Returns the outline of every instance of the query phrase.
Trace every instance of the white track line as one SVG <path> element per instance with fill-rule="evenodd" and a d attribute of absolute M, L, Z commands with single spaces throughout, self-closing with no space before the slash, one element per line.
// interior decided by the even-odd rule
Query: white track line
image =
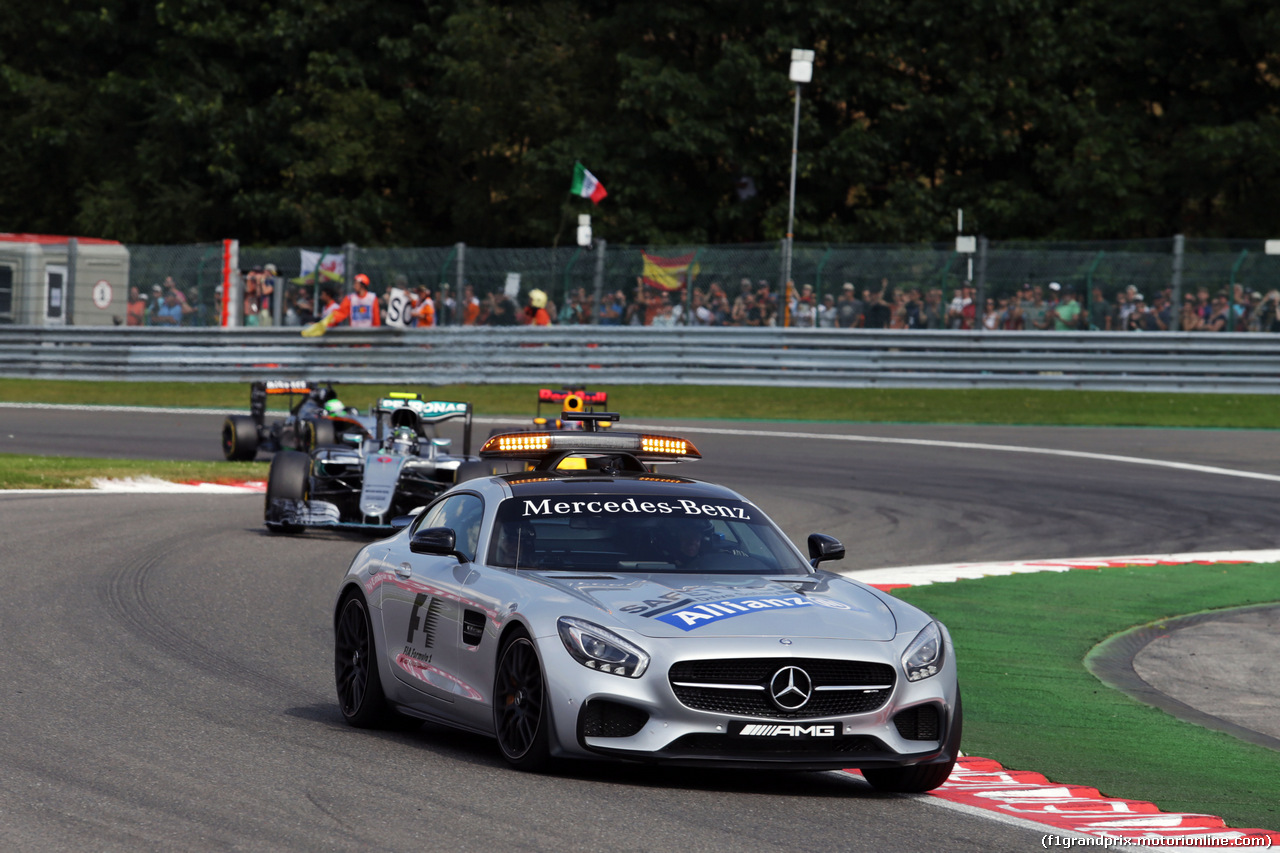
<path fill-rule="evenodd" d="M 758 430 L 686 426 L 674 428 L 669 425 L 648 425 L 637 423 L 628 425 L 644 429 L 685 432 L 699 434 L 853 442 L 1028 454 L 1155 467 L 1181 471 L 1275 482 L 1280 482 L 1280 475 L 1157 459 L 1059 449 L 970 442 L 867 436 L 780 430 Z M 217 415 L 244 414 L 243 410 L 122 406 L 100 406 L 36 403 L 0 403 L 0 408 L 10 408 Z M 474 422 L 493 424 L 530 424 L 531 418 L 477 417 Z M 280 413 L 268 412 L 274 417 Z"/>

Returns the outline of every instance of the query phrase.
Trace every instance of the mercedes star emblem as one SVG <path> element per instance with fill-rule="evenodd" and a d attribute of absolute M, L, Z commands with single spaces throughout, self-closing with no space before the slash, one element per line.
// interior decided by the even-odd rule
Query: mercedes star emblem
<path fill-rule="evenodd" d="M 786 666 L 776 672 L 770 682 L 770 692 L 774 702 L 780 709 L 788 711 L 798 710 L 808 702 L 813 691 L 811 677 L 802 669 L 795 666 Z"/>

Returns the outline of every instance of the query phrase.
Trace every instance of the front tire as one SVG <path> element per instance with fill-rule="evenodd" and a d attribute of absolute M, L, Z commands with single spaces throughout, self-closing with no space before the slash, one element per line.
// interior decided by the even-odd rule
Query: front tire
<path fill-rule="evenodd" d="M 268 530 L 274 532 L 297 533 L 303 530 L 303 526 L 278 520 L 275 516 L 274 502 L 278 500 L 305 501 L 308 493 L 311 460 L 308 454 L 295 451 L 282 451 L 275 454 L 271 462 L 264 506 L 264 521 Z"/>
<path fill-rule="evenodd" d="M 540 771 L 550 764 L 550 713 L 543 676 L 536 649 L 528 635 L 522 630 L 516 630 L 503 645 L 499 655 L 493 694 L 495 733 L 504 758 L 513 768 L 528 771 Z"/>
<path fill-rule="evenodd" d="M 221 434 L 221 443 L 225 459 L 229 461 L 252 461 L 255 457 L 259 442 L 258 428 L 253 418 L 241 415 L 230 415 L 224 421 Z"/>
<path fill-rule="evenodd" d="M 959 751 L 963 726 L 963 714 L 961 698 L 957 692 L 955 716 L 947 741 L 947 750 L 952 758 L 946 763 L 893 768 L 863 769 L 862 774 L 870 785 L 880 791 L 902 793 L 923 793 L 934 789 L 946 782 L 954 768 Z"/>
<path fill-rule="evenodd" d="M 368 609 L 360 595 L 354 593 L 348 596 L 339 610 L 335 625 L 335 681 L 339 706 L 345 721 L 350 725 L 361 728 L 379 728 L 389 726 L 398 717 L 388 704 L 381 684 Z"/>
<path fill-rule="evenodd" d="M 305 439 L 306 449 L 313 450 L 321 446 L 333 445 L 337 439 L 333 422 L 327 419 L 315 419 L 307 422 Z"/>

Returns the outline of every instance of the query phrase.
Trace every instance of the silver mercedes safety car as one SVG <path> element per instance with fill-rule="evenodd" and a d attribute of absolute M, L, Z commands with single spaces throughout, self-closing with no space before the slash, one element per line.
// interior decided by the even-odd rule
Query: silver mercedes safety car
<path fill-rule="evenodd" d="M 954 653 L 948 631 L 929 615 L 876 589 L 819 568 L 846 553 L 837 539 L 810 534 L 807 559 L 754 503 L 727 488 L 657 471 L 659 464 L 700 458 L 693 444 L 678 436 L 593 430 L 596 420 L 619 420 L 614 413 L 581 413 L 584 431 L 518 432 L 490 437 L 480 454 L 482 466 L 409 519 L 400 533 L 362 548 L 342 580 L 334 610 L 336 687 L 341 712 L 350 724 L 370 728 L 413 716 L 495 737 L 506 761 L 520 769 L 540 769 L 555 757 L 790 769 L 858 768 L 875 788 L 925 792 L 945 782 L 959 753 L 962 716 Z"/>

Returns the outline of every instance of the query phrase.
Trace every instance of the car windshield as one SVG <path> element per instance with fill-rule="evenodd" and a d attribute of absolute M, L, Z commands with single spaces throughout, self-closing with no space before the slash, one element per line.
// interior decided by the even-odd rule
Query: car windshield
<path fill-rule="evenodd" d="M 807 574 L 809 569 L 775 525 L 757 508 L 742 501 L 718 498 L 678 499 L 651 496 L 599 495 L 512 497 L 499 506 L 486 562 L 505 568 L 649 573 L 662 572 L 745 574 Z"/>

